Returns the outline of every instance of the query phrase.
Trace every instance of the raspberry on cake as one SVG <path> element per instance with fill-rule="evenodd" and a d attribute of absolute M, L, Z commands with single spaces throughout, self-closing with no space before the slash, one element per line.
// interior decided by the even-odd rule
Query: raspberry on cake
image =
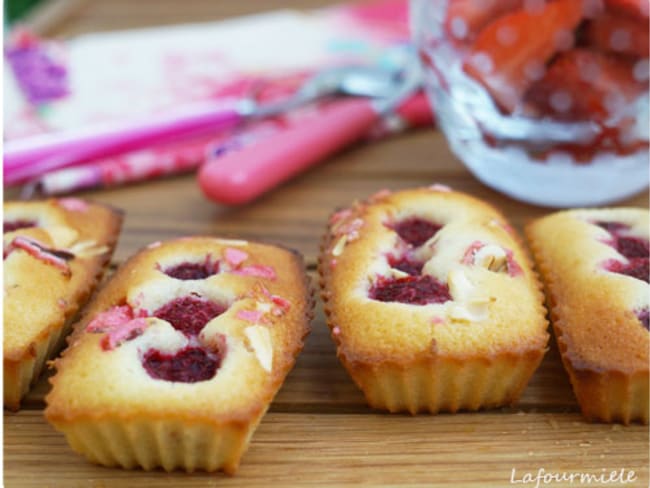
<path fill-rule="evenodd" d="M 301 256 L 287 249 L 258 243 L 196 236 L 149 246 L 123 264 L 89 306 L 70 339 L 70 346 L 55 363 L 57 371 L 51 380 L 52 389 L 46 398 L 46 418 L 65 435 L 72 448 L 94 462 L 109 466 L 175 469 L 235 472 L 253 433 L 302 348 L 314 304 Z"/>
<path fill-rule="evenodd" d="M 72 198 L 27 202 L 5 202 L 3 223 L 4 297 L 3 319 L 4 327 L 3 345 L 4 389 L 4 407 L 17 410 L 31 383 L 38 378 L 46 360 L 57 353 L 69 331 L 74 316 L 91 294 L 109 262 L 121 227 L 122 215 L 114 209 Z"/>
<path fill-rule="evenodd" d="M 569 210 L 555 213 L 533 222 L 525 229 L 546 286 L 553 326 L 564 365 L 583 414 L 589 420 L 628 423 L 634 421 L 648 422 L 649 396 L 649 362 L 650 336 L 648 332 L 650 301 L 649 270 L 649 213 L 647 209 L 627 208 Z"/>
<path fill-rule="evenodd" d="M 328 321 L 341 360 L 371 406 L 392 411 L 427 412 L 470 410 L 514 403 L 544 356 L 548 337 L 541 289 L 517 237 L 500 213 L 483 202 L 440 185 L 430 187 L 392 193 L 383 191 L 367 200 L 335 213 L 330 219 L 319 262 L 323 300 Z"/>

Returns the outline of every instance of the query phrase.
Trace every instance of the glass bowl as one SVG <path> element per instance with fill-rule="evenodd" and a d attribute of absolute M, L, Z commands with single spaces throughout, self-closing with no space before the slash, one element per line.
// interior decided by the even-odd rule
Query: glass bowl
<path fill-rule="evenodd" d="M 649 172 L 648 18 L 647 1 L 604 0 L 412 0 L 410 14 L 413 37 L 423 65 L 424 86 L 434 108 L 439 126 L 444 133 L 453 152 L 477 178 L 487 185 L 521 201 L 549 207 L 567 207 L 601 205 L 628 197 L 647 188 L 650 179 Z"/>

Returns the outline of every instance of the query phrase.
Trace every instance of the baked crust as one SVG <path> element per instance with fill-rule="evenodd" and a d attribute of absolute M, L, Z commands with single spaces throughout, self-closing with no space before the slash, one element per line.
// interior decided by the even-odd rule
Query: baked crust
<path fill-rule="evenodd" d="M 637 420 L 648 424 L 648 394 L 650 337 L 635 312 L 648 309 L 650 291 L 647 282 L 607 270 L 607 263 L 614 261 L 627 261 L 611 244 L 613 234 L 597 222 L 614 222 L 629 226 L 628 234 L 647 240 L 649 212 L 645 209 L 623 208 L 607 209 L 580 209 L 558 212 L 534 221 L 527 226 L 526 233 L 544 281 L 554 330 L 563 361 L 584 416 L 590 420 L 627 423 Z"/>
<path fill-rule="evenodd" d="M 332 215 L 324 238 L 319 263 L 322 293 L 326 314 L 339 357 L 371 406 L 391 411 L 428 412 L 470 410 L 515 402 L 545 353 L 548 335 L 540 285 L 517 236 L 501 214 L 486 203 L 443 187 L 436 186 L 392 193 L 385 191 Z M 395 276 L 386 256 L 406 250 L 425 262 L 422 273 L 450 286 L 451 301 L 421 305 L 379 301 L 369 297 L 370 288 L 382 277 Z M 418 218 L 444 226 L 431 238 L 416 249 L 405 247 L 391 225 L 409 218 Z M 474 264 L 471 250 L 498 248 L 508 260 L 498 271 Z"/>
<path fill-rule="evenodd" d="M 131 258 L 121 267 L 88 307 L 70 339 L 70 346 L 54 364 L 58 372 L 51 378 L 52 389 L 46 398 L 45 418 L 65 434 L 73 448 L 94 462 L 112 466 L 196 470 L 235 472 L 253 432 L 294 363 L 307 334 L 313 308 L 313 299 L 301 256 L 289 250 L 265 244 L 205 237 L 191 237 L 151 245 Z M 173 355 L 188 345 L 188 341 L 221 354 L 220 365 L 212 378 L 195 382 L 174 381 L 153 378 L 143 365 L 147 350 L 156 349 Z M 207 322 L 196 337 L 188 339 L 165 320 L 153 316 L 154 311 L 174 300 L 186 295 L 224 304 L 225 311 Z M 111 330 L 99 331 L 92 325 L 100 313 L 125 305 L 139 312 L 146 324 L 139 334 L 125 338 L 121 343 L 105 348 Z M 201 279 L 178 279 L 166 274 L 164 270 L 184 262 L 218 264 L 218 273 Z M 250 330 L 266 335 L 267 341 L 255 341 Z M 267 270 L 261 273 L 245 274 L 250 269 Z"/>
<path fill-rule="evenodd" d="M 4 222 L 10 226 L 19 221 L 33 226 L 6 231 L 3 236 L 4 260 L 3 354 L 4 406 L 14 410 L 19 408 L 21 398 L 28 392 L 30 384 L 38 378 L 46 360 L 57 353 L 70 329 L 72 319 L 90 296 L 104 272 L 110 260 L 120 231 L 122 219 L 121 212 L 107 206 L 70 198 L 41 201 L 4 203 Z M 38 258 L 39 249 L 36 245 L 61 254 L 65 259 L 50 261 L 52 254 L 43 252 Z"/>

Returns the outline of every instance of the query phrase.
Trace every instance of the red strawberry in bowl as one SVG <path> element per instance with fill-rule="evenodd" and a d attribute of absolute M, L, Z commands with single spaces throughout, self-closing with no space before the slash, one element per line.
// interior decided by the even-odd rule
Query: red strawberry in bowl
<path fill-rule="evenodd" d="M 412 0 L 415 38 L 424 66 L 424 85 L 436 110 L 437 120 L 454 153 L 480 181 L 517 199 L 540 205 L 564 207 L 598 205 L 628 197 L 647 188 L 648 178 L 649 45 L 648 24 L 648 0 Z M 394 269 L 413 276 L 418 268 L 399 254 L 389 263 Z"/>
<path fill-rule="evenodd" d="M 627 14 L 636 17 L 644 17 L 647 19 L 650 13 L 650 3 L 646 0 L 605 0 L 605 4 L 608 10 L 618 13 Z"/>
<path fill-rule="evenodd" d="M 605 54 L 597 51 L 578 48 L 559 54 L 549 66 L 544 76 L 530 86 L 525 95 L 525 100 L 534 110 L 537 115 L 550 116 L 559 120 L 571 121 L 588 119 L 605 120 L 614 115 L 622 105 L 631 102 L 648 87 L 634 78 L 634 61 L 618 56 Z"/>
<path fill-rule="evenodd" d="M 584 34 L 587 44 L 601 51 L 640 57 L 648 57 L 650 41 L 648 19 L 647 17 L 635 17 L 608 12 L 595 18 L 586 25 Z"/>
<path fill-rule="evenodd" d="M 573 32 L 583 18 L 583 5 L 581 1 L 571 0 L 558 0 L 546 3 L 536 1 L 537 8 L 531 8 L 528 1 L 524 7 L 502 16 L 485 27 L 479 34 L 463 64 L 464 71 L 485 86 L 501 109 L 509 113 L 518 105 L 529 85 L 543 74 L 545 64 L 554 55 L 563 49 L 572 48 L 574 37 Z"/>
<path fill-rule="evenodd" d="M 522 6 L 523 0 L 456 0 L 449 3 L 446 18 L 445 27 L 450 38 L 456 40 L 461 40 L 474 39 L 483 27 L 502 15 L 514 8 Z"/>

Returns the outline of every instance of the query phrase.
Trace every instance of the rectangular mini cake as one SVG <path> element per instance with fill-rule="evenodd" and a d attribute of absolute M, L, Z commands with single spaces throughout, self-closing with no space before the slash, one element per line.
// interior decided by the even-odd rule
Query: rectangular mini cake
<path fill-rule="evenodd" d="M 93 462 L 109 466 L 197 470 L 235 472 L 254 431 L 302 349 L 314 303 L 300 255 L 280 247 L 251 242 L 204 237 L 194 237 L 153 244 L 126 261 L 88 307 L 81 321 L 76 325 L 68 348 L 55 363 L 57 371 L 51 380 L 52 389 L 46 398 L 46 419 L 63 432 L 72 448 Z"/>
<path fill-rule="evenodd" d="M 19 408 L 21 399 L 28 391 L 31 383 L 38 378 L 46 360 L 56 354 L 62 345 L 76 313 L 90 296 L 109 262 L 121 227 L 122 217 L 119 212 L 109 207 L 72 198 L 26 202 L 4 202 L 3 236 L 4 280 L 3 334 L 4 406 L 14 410 Z"/>
<path fill-rule="evenodd" d="M 319 265 L 325 310 L 339 357 L 355 382 L 363 391 L 370 406 L 391 411 L 428 412 L 467 410 L 511 404 L 516 401 L 543 357 L 548 339 L 543 298 L 537 279 L 515 233 L 499 212 L 481 201 L 439 185 L 393 193 L 385 191 L 332 215 L 325 238 Z"/>
<path fill-rule="evenodd" d="M 650 337 L 648 332 L 650 295 L 649 276 L 649 213 L 647 209 L 625 208 L 584 209 L 559 212 L 532 222 L 527 228 L 527 235 L 546 285 L 553 326 L 563 361 L 584 416 L 591 420 L 628 423 L 635 420 L 648 424 L 649 402 L 649 359 Z"/>

